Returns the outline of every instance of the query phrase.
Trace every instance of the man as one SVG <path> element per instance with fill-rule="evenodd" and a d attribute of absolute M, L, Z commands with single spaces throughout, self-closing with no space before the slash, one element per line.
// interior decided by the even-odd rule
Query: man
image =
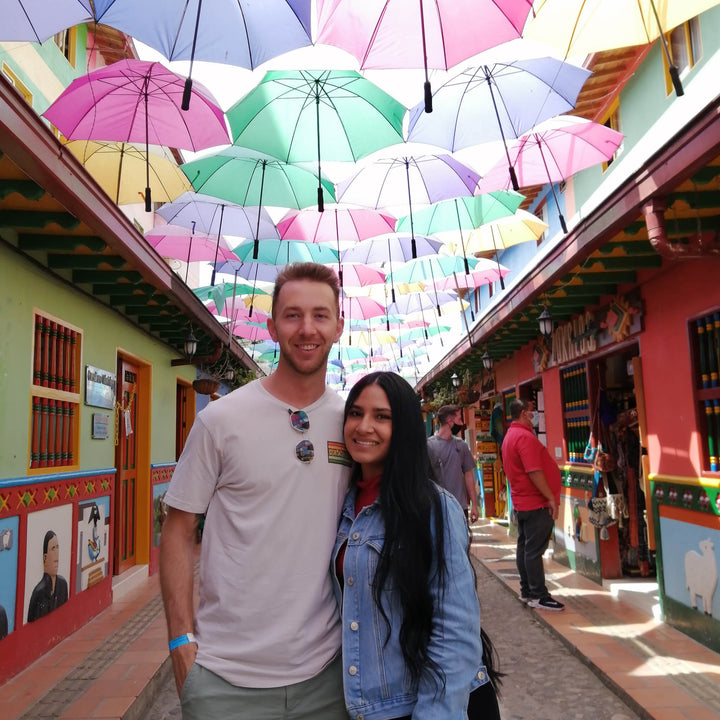
<path fill-rule="evenodd" d="M 277 369 L 271 375 L 248 384 L 210 404 L 197 417 L 164 499 L 169 511 L 161 534 L 160 577 L 170 640 L 170 653 L 185 720 L 273 718 L 299 720 L 346 720 L 339 649 L 341 641 L 339 616 L 328 570 L 342 504 L 348 485 L 350 459 L 342 442 L 343 401 L 325 386 L 326 362 L 333 343 L 339 339 L 344 324 L 339 315 L 338 279 L 331 269 L 312 263 L 289 265 L 276 279 L 268 331 L 281 348 Z M 196 534 L 196 513 L 205 513 L 199 583 L 199 609 L 193 614 L 193 550 Z"/>
<path fill-rule="evenodd" d="M 461 439 L 453 436 L 462 428 L 462 409 L 456 405 L 448 405 L 440 408 L 438 412 L 439 430 L 428 441 L 427 446 L 436 482 L 450 492 L 467 512 L 468 504 L 470 505 L 469 516 L 472 523 L 479 518 L 475 476 L 476 463 L 466 443 Z"/>
<path fill-rule="evenodd" d="M 43 544 L 43 566 L 44 570 L 43 577 L 33 590 L 28 607 L 27 621 L 32 622 L 46 615 L 66 602 L 68 598 L 68 584 L 64 577 L 58 574 L 59 568 L 59 555 L 60 551 L 58 537 L 54 531 L 50 530 L 45 533 Z"/>
<path fill-rule="evenodd" d="M 534 404 L 530 401 L 515 399 L 510 404 L 511 423 L 501 447 L 504 469 L 509 481 L 512 502 L 517 515 L 518 529 L 516 560 L 521 586 L 520 600 L 531 607 L 552 611 L 563 611 L 564 605 L 551 597 L 545 583 L 543 555 L 548 546 L 558 514 L 558 505 L 560 497 L 561 477 L 558 467 L 536 435 L 533 428 Z"/>

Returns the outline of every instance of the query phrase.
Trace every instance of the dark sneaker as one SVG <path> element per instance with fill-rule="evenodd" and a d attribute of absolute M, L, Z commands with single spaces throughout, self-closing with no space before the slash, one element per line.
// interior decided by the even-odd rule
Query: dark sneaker
<path fill-rule="evenodd" d="M 538 599 L 532 599 L 528 602 L 528 606 L 530 607 L 548 611 L 553 611 L 558 612 L 564 610 L 565 606 L 561 603 L 549 596 Z"/>

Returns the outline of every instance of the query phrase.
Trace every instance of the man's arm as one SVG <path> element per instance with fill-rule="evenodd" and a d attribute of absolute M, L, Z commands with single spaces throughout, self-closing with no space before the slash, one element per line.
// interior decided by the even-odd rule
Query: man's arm
<path fill-rule="evenodd" d="M 194 547 L 196 535 L 197 519 L 195 514 L 168 507 L 168 514 L 162 527 L 159 569 L 161 587 L 168 629 L 168 638 L 171 640 L 194 630 L 193 586 Z M 171 655 L 178 694 L 179 695 L 186 677 L 195 659 L 197 651 L 197 644 L 189 643 L 180 646 L 171 651 Z"/>
<path fill-rule="evenodd" d="M 553 492 L 548 483 L 542 470 L 536 470 L 534 471 L 528 471 L 527 474 L 540 493 L 547 499 L 552 516 L 555 521 L 558 517 L 558 505 L 555 499 Z"/>
<path fill-rule="evenodd" d="M 479 514 L 477 495 L 476 489 L 475 472 L 473 468 L 464 472 L 464 481 L 467 495 L 470 502 L 470 518 L 471 522 L 477 521 Z"/>

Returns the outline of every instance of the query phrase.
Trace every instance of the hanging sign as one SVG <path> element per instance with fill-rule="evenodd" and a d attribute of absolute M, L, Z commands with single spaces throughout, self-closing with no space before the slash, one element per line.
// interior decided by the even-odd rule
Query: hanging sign
<path fill-rule="evenodd" d="M 90 365 L 86 365 L 85 382 L 85 405 L 110 409 L 114 408 L 116 388 L 116 374 L 94 367 Z"/>

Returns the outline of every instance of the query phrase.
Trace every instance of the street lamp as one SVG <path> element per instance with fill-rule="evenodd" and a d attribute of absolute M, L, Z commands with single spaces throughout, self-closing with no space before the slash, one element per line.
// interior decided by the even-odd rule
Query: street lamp
<path fill-rule="evenodd" d="M 188 359 L 192 358 L 196 354 L 198 340 L 194 335 L 191 327 L 189 332 L 184 342 L 184 350 L 185 354 Z"/>
<path fill-rule="evenodd" d="M 453 387 L 457 388 L 460 384 L 460 380 L 456 373 L 452 373 L 451 380 Z"/>
<path fill-rule="evenodd" d="M 547 306 L 544 306 L 542 313 L 538 317 L 538 324 L 541 333 L 549 344 L 550 339 L 553 331 L 553 318 Z"/>

